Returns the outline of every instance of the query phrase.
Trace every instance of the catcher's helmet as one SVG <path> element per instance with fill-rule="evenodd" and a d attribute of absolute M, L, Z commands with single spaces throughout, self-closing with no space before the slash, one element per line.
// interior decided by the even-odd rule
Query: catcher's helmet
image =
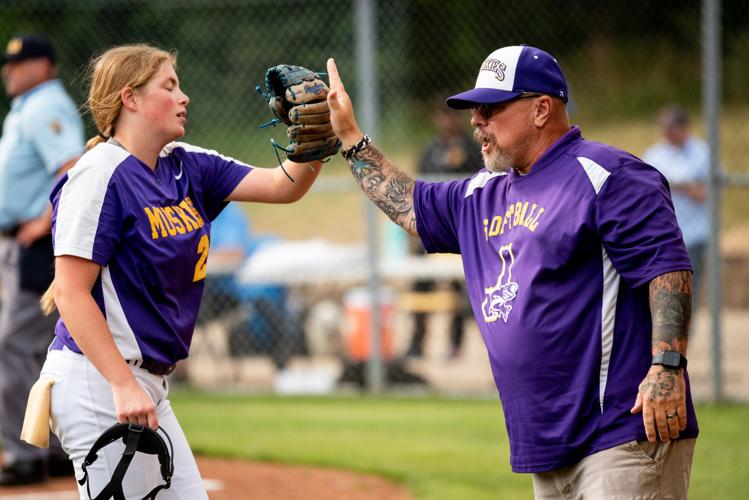
<path fill-rule="evenodd" d="M 170 487 L 174 468 L 173 459 L 173 448 L 170 438 L 163 428 L 159 427 L 169 443 L 169 447 L 159 433 L 143 425 L 122 423 L 114 425 L 102 433 L 93 445 L 84 460 L 82 467 L 84 475 L 78 481 L 80 485 L 86 484 L 88 494 L 89 498 L 95 500 L 105 500 L 111 498 L 115 500 L 125 500 L 122 485 L 123 478 L 136 451 L 148 454 L 157 455 L 160 465 L 160 470 L 164 483 L 155 487 L 142 500 L 154 499 L 159 491 Z M 98 457 L 97 452 L 102 448 L 121 438 L 126 447 L 109 482 L 96 497 L 91 497 L 90 484 L 87 484 L 88 476 L 87 467 L 93 464 Z"/>

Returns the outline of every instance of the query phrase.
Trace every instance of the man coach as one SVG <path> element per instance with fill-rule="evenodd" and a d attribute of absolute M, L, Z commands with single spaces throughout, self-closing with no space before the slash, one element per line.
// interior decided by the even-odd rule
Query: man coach
<path fill-rule="evenodd" d="M 0 286 L 2 290 L 0 310 L 0 434 L 2 439 L 3 465 L 0 475 L 0 486 L 27 484 L 43 481 L 49 472 L 54 475 L 72 474 L 72 466 L 58 444 L 48 450 L 36 448 L 19 440 L 29 390 L 37 378 L 53 335 L 56 316 L 44 317 L 38 300 L 52 279 L 51 210 L 48 198 L 54 179 L 69 168 L 83 152 L 83 125 L 75 105 L 56 76 L 55 51 L 47 39 L 34 35 L 21 35 L 11 39 L 2 58 L 2 73 L 6 95 L 12 99 L 11 108 L 4 121 L 0 145 Z"/>
<path fill-rule="evenodd" d="M 331 122 L 353 174 L 365 193 L 395 222 L 421 239 L 427 251 L 462 254 L 467 290 L 485 345 L 504 411 L 514 472 L 532 472 L 536 498 L 686 498 L 697 428 L 686 372 L 687 335 L 691 313 L 691 266 L 674 213 L 667 183 L 660 173 L 637 158 L 613 147 L 585 140 L 579 128 L 570 126 L 566 108 L 569 90 L 558 62 L 544 51 L 528 46 L 510 46 L 493 51 L 481 65 L 475 88 L 446 99 L 449 107 L 469 110 L 486 167 L 469 179 L 435 183 L 416 181 L 397 169 L 358 128 L 350 102 L 333 61 L 329 60 Z"/>

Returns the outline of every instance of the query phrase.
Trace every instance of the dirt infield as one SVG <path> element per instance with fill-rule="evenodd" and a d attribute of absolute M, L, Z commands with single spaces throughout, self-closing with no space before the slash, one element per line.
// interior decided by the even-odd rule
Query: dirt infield
<path fill-rule="evenodd" d="M 289 500 L 304 499 L 329 500 L 408 500 L 412 498 L 407 489 L 375 476 L 354 473 L 340 470 L 275 464 L 268 464 L 210 458 L 198 457 L 198 463 L 211 500 L 261 499 L 266 500 Z M 78 498 L 74 481 L 70 479 L 57 479 L 46 482 L 43 486 L 29 487 L 0 488 L 0 500 L 74 500 Z"/>

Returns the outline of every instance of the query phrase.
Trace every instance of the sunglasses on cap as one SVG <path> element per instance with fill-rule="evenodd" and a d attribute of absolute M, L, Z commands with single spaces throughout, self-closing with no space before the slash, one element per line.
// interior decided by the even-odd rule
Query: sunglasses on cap
<path fill-rule="evenodd" d="M 513 99 L 499 103 L 493 104 L 482 104 L 472 107 L 471 111 L 484 119 L 490 119 L 497 111 L 501 107 L 512 102 L 519 100 L 539 97 L 547 94 L 530 92 L 522 92 L 519 96 Z"/>

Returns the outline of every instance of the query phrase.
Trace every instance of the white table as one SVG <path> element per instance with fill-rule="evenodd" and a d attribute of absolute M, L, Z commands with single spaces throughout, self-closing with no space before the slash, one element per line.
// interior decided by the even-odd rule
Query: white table
<path fill-rule="evenodd" d="M 340 245 L 317 239 L 294 242 L 281 242 L 266 245 L 255 253 L 238 269 L 227 271 L 236 272 L 238 282 L 248 284 L 310 285 L 337 284 L 360 284 L 366 282 L 370 275 L 369 264 L 365 245 Z M 462 261 L 459 255 L 445 254 L 434 255 L 409 255 L 397 258 L 382 258 L 379 262 L 380 275 L 383 281 L 413 280 L 418 279 L 448 280 L 463 277 Z M 212 271 L 209 258 L 209 272 L 221 272 L 216 269 Z"/>

